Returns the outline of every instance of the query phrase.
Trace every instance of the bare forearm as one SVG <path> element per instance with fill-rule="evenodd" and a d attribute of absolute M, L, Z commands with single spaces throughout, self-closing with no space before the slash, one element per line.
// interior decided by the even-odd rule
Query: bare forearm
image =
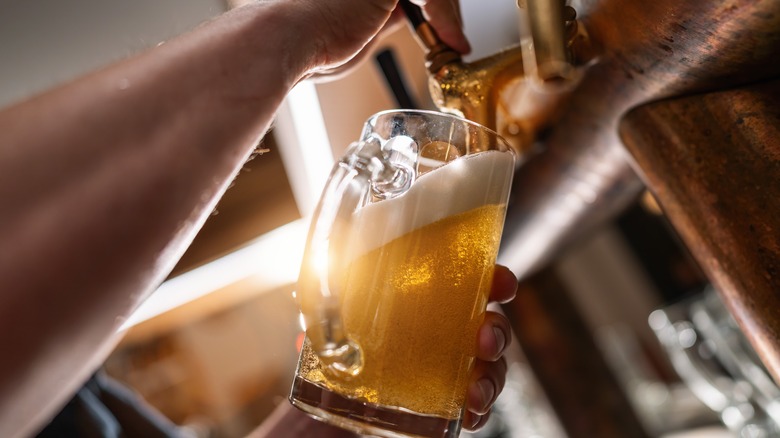
<path fill-rule="evenodd" d="M 310 47 L 297 42 L 282 25 L 294 22 L 284 1 L 234 11 L 184 37 L 47 94 L 0 112 L 0 358 L 0 429 L 16 435 L 30 432 L 55 409 L 111 347 L 121 321 L 166 275 L 266 129 L 285 93 L 311 65 Z"/>

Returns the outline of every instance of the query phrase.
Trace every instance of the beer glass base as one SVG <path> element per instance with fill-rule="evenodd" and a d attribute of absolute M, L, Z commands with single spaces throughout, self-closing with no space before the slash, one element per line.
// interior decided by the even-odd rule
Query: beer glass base
<path fill-rule="evenodd" d="M 458 438 L 461 427 L 461 420 L 420 414 L 405 410 L 368 403 L 346 397 L 296 376 L 290 397 L 290 401 L 294 406 L 321 421 L 361 434 L 386 438 L 406 438 L 410 437 L 431 438 Z"/>

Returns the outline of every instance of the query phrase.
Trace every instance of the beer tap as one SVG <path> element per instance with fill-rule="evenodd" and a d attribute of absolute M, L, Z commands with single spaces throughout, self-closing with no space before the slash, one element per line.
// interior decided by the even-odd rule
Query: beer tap
<path fill-rule="evenodd" d="M 420 8 L 406 0 L 400 2 L 418 41 L 425 51 L 425 63 L 429 76 L 429 91 L 434 103 L 441 111 L 455 114 L 479 123 L 497 131 L 521 153 L 530 149 L 538 133 L 551 123 L 560 104 L 579 78 L 575 64 L 583 64 L 584 54 L 590 55 L 590 51 L 582 49 L 587 41 L 586 35 L 576 21 L 576 12 L 558 0 L 532 0 L 527 8 L 533 42 L 521 43 L 474 62 L 464 62 L 459 54 L 443 42 L 425 19 Z"/>

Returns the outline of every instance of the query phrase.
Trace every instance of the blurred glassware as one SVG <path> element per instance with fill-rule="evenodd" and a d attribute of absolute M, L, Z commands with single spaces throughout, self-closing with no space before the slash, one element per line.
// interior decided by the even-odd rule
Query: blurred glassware
<path fill-rule="evenodd" d="M 709 287 L 701 293 L 685 301 L 654 311 L 649 318 L 649 324 L 665 349 L 676 372 L 687 386 L 705 405 L 718 414 L 721 422 L 738 436 L 746 438 L 780 436 L 780 390 L 772 379 L 713 288 Z"/>

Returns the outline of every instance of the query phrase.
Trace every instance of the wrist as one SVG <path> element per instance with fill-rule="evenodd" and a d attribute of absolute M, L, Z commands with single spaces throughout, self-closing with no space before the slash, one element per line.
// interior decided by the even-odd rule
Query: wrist
<path fill-rule="evenodd" d="M 313 6 L 306 6 L 300 2 L 292 2 L 284 0 L 273 0 L 248 4 L 233 12 L 245 14 L 248 18 L 245 39 L 253 49 L 254 63 L 263 69 L 259 74 L 268 75 L 279 74 L 283 82 L 290 88 L 302 79 L 306 78 L 324 62 L 322 55 L 325 51 L 326 44 L 311 26 L 312 16 L 316 14 Z M 261 81 L 264 76 L 258 76 Z"/>
<path fill-rule="evenodd" d="M 295 73 L 297 80 L 322 71 L 341 67 L 360 55 L 390 17 L 395 5 L 395 0 L 315 0 L 301 1 L 267 0 L 263 2 L 250 4 L 259 19 L 255 40 L 264 45 L 272 44 L 280 50 L 279 59 L 285 69 Z"/>

